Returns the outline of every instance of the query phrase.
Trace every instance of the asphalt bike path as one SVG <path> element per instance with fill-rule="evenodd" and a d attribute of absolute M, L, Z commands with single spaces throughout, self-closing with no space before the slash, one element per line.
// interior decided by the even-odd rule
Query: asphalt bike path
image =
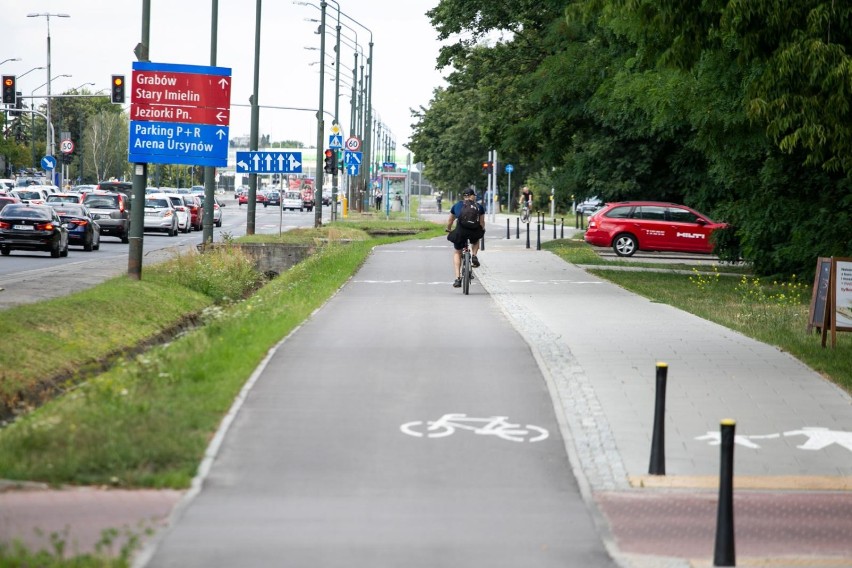
<path fill-rule="evenodd" d="M 348 284 L 277 347 L 252 377 L 208 464 L 209 468 L 197 491 L 191 491 L 173 513 L 171 525 L 139 558 L 137 564 L 151 567 L 282 566 L 344 567 L 513 567 L 616 566 L 605 546 L 606 530 L 587 503 L 573 474 L 550 393 L 527 344 L 476 279 L 468 296 L 452 288 L 451 245 L 442 238 L 378 247 Z"/>

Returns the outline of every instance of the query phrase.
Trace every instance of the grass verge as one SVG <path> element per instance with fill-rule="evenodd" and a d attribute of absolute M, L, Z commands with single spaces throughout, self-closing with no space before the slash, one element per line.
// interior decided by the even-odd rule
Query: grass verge
<path fill-rule="evenodd" d="M 787 282 L 767 281 L 745 274 L 724 275 L 713 267 L 692 268 L 691 274 L 681 274 L 674 271 L 691 268 L 680 265 L 644 265 L 649 271 L 625 271 L 604 269 L 625 264 L 606 261 L 597 256 L 591 248 L 581 241 L 551 241 L 543 246 L 568 261 L 576 264 L 599 265 L 602 269 L 588 269 L 593 274 L 657 302 L 666 303 L 737 331 L 789 353 L 852 394 L 852 333 L 837 333 L 837 348 L 822 348 L 819 334 L 807 332 L 811 285 L 795 279 Z M 644 266 L 637 263 L 629 263 L 630 268 Z M 730 267 L 726 266 L 722 270 L 728 272 Z"/>
<path fill-rule="evenodd" d="M 395 241 L 401 237 L 366 238 L 362 232 L 360 240 L 349 240 L 349 244 L 327 244 L 320 251 L 281 275 L 244 300 L 231 304 L 214 303 L 213 296 L 228 297 L 224 291 L 193 292 L 177 283 L 194 278 L 199 289 L 225 277 L 188 276 L 171 262 L 148 272 L 141 283 L 119 278 L 81 294 L 52 302 L 54 310 L 73 300 L 73 314 L 91 313 L 85 302 L 99 302 L 105 286 L 111 297 L 140 298 L 140 302 L 122 306 L 121 325 L 133 341 L 141 340 L 193 312 L 202 325 L 131 358 L 120 359 L 112 368 L 94 378 L 69 386 L 67 393 L 22 416 L 0 431 L 0 478 L 62 484 L 114 485 L 124 487 L 187 488 L 210 438 L 245 381 L 269 349 L 317 309 L 357 270 L 374 246 Z M 62 348 L 73 362 L 85 360 L 91 349 L 90 341 L 81 341 Z M 37 342 L 30 350 L 44 349 L 41 334 L 22 336 L 20 343 Z M 425 239 L 441 233 L 432 224 L 422 235 Z M 58 312 L 50 321 L 67 321 L 66 312 Z M 347 225 L 336 230 L 360 232 L 358 225 Z M 178 298 L 179 304 L 163 304 L 166 298 Z M 0 321 L 18 315 L 1 312 Z M 153 289 L 147 296 L 140 292 L 149 286 Z M 113 344 L 106 352 L 123 347 Z M 115 337 L 124 337 L 116 326 Z M 145 333 L 133 330 L 144 325 Z M 40 363 L 46 369 L 51 363 Z"/>

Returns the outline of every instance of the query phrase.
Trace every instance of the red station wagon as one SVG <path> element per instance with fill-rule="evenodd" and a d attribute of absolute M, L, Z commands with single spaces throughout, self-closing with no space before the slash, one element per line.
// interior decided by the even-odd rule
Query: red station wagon
<path fill-rule="evenodd" d="M 713 247 L 710 237 L 714 231 L 727 227 L 727 223 L 717 223 L 706 216 L 686 206 L 669 203 L 646 201 L 631 201 L 625 202 L 608 203 L 591 217 L 583 240 L 594 246 L 611 247 L 618 256 L 632 256 L 637 250 L 712 253 Z"/>

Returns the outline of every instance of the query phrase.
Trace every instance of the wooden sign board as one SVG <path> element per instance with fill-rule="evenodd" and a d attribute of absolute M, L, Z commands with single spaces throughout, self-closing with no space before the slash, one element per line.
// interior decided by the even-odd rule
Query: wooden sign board
<path fill-rule="evenodd" d="M 832 348 L 836 346 L 836 331 L 852 331 L 852 258 L 838 258 L 832 257 L 832 264 L 830 290 L 831 304 L 830 314 L 831 322 Z"/>
<path fill-rule="evenodd" d="M 825 321 L 827 314 L 826 310 L 829 302 L 829 290 L 832 262 L 831 258 L 823 257 L 818 258 L 813 287 L 811 303 L 810 304 L 807 331 L 811 332 L 815 327 L 820 333 L 825 326 Z"/>

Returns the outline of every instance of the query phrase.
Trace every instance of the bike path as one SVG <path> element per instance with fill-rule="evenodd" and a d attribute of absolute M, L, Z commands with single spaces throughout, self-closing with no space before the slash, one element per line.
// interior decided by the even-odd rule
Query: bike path
<path fill-rule="evenodd" d="M 330 301 L 276 348 L 252 378 L 227 430 L 212 446 L 218 448 L 200 485 L 175 510 L 171 526 L 136 564 L 151 567 L 236 566 L 502 567 L 615 566 L 606 548 L 607 529 L 594 510 L 590 511 L 574 476 L 551 396 L 529 348 L 476 279 L 468 297 L 452 287 L 451 245 L 443 238 L 378 247 L 354 277 Z M 444 437 L 413 436 L 423 431 L 420 422 L 437 420 L 449 413 L 518 424 L 500 437 L 459 428 Z M 549 437 L 534 442 L 543 428 Z"/>

